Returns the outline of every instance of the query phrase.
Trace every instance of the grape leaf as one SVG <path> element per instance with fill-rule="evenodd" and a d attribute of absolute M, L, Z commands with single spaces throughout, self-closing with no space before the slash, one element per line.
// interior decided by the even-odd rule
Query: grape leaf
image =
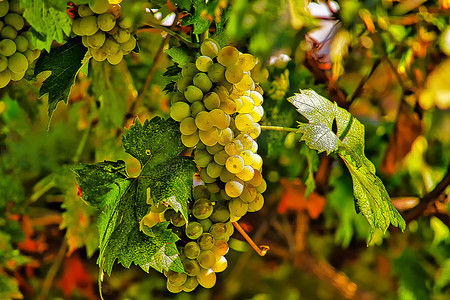
<path fill-rule="evenodd" d="M 141 232 L 139 222 L 147 214 L 150 207 L 147 203 L 147 189 L 150 189 L 153 203 L 167 202 L 175 209 L 182 212 L 187 218 L 187 201 L 189 196 L 196 167 L 190 158 L 177 155 L 184 149 L 181 142 L 181 137 L 177 122 L 156 117 L 151 120 L 146 120 L 143 125 L 138 121 L 126 131 L 122 139 L 125 150 L 141 162 L 141 174 L 135 178 L 128 176 L 124 161 L 112 162 L 108 161 L 92 164 L 84 164 L 74 169 L 78 183 L 82 190 L 84 200 L 89 204 L 101 210 L 98 222 L 100 238 L 99 244 L 100 252 L 97 262 L 101 270 L 110 275 L 116 258 L 124 267 L 129 267 L 133 262 L 148 273 L 150 266 L 160 271 L 171 269 L 182 273 L 183 269 L 175 243 L 180 238 L 167 228 L 168 222 L 161 223 L 151 228 L 145 227 Z"/>
<path fill-rule="evenodd" d="M 191 51 L 193 50 L 186 48 L 188 47 L 172 47 L 166 50 L 165 49 L 166 54 L 170 56 L 175 63 L 182 67 L 186 64 L 190 62 L 192 62 L 192 57 L 195 57 L 195 54 Z"/>
<path fill-rule="evenodd" d="M 203 0 L 191 0 L 194 13 L 188 15 L 182 18 L 181 26 L 193 25 L 194 27 L 193 34 L 200 34 L 208 30 L 210 26 L 211 21 L 206 17 L 213 12 L 217 5 L 219 1 L 218 0 L 214 0 L 207 2 Z"/>
<path fill-rule="evenodd" d="M 371 228 L 370 239 L 376 228 L 386 231 L 390 224 L 399 227 L 404 230 L 406 226 L 405 221 L 393 205 L 387 192 L 382 182 L 375 174 L 376 168 L 364 154 L 364 126 L 347 111 L 311 90 L 306 90 L 288 99 L 297 109 L 299 113 L 308 119 L 309 123 L 303 123 L 299 125 L 299 130 L 303 135 L 301 139 L 305 141 L 307 146 L 319 152 L 327 151 L 327 153 L 336 152 L 344 162 L 352 177 L 353 183 L 353 190 L 357 207 L 367 220 Z M 333 121 L 338 125 L 336 134 L 332 131 Z"/>
<path fill-rule="evenodd" d="M 71 88 L 74 84 L 76 76 L 82 65 L 82 61 L 88 49 L 83 46 L 80 37 L 71 40 L 59 47 L 53 49 L 51 53 L 46 53 L 42 54 L 36 63 L 34 74 L 36 76 L 44 71 L 51 71 L 51 75 L 43 82 L 38 95 L 41 97 L 48 93 L 49 94 L 48 105 L 48 114 L 50 119 L 53 112 L 56 108 L 59 102 L 63 101 L 67 104 L 68 97 L 70 93 Z"/>

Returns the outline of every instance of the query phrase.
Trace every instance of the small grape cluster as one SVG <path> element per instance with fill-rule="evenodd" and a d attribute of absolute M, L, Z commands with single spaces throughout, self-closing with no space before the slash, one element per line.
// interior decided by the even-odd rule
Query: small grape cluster
<path fill-rule="evenodd" d="M 18 0 L 11 0 L 9 1 L 1 1 L 0 4 L 0 88 L 6 87 L 11 80 L 18 81 L 23 78 L 30 64 L 38 58 L 40 54 L 40 50 L 36 50 L 32 47 L 27 33 L 29 26 L 22 16 L 23 12 Z"/>
<path fill-rule="evenodd" d="M 178 229 L 181 240 L 179 247 L 185 273 L 167 271 L 167 289 L 172 292 L 191 291 L 199 284 L 207 289 L 213 287 L 216 281 L 216 273 L 225 270 L 227 266 L 225 255 L 229 248 L 227 243 L 234 230 L 233 224 L 248 212 L 260 211 L 264 203 L 263 193 L 266 188 L 266 183 L 262 176 L 262 159 L 257 153 L 258 145 L 255 140 L 260 134 L 261 128 L 258 123 L 264 115 L 262 90 L 258 84 L 264 74 L 263 68 L 253 55 L 241 53 L 233 46 L 220 47 L 214 40 L 207 39 L 200 46 L 201 55 L 193 62 L 182 66 L 181 75 L 176 82 L 178 93 L 170 108 L 170 116 L 180 123 L 181 138 L 185 147 L 194 147 L 194 160 L 200 169 L 199 176 L 202 182 L 193 188 L 193 201 L 189 207 L 189 222 L 186 226 L 183 216 L 170 209 L 163 212 L 159 219 L 168 220 Z M 159 210 L 156 206 L 154 214 Z"/>
<path fill-rule="evenodd" d="M 102 61 L 106 60 L 111 64 L 115 65 L 121 62 L 124 55 L 128 54 L 136 48 L 136 40 L 132 33 L 133 21 L 129 18 L 123 17 L 121 13 L 121 8 L 119 4 L 111 4 L 106 0 L 98 0 L 93 4 L 84 4 L 78 6 L 78 12 L 72 25 L 72 30 L 76 35 L 81 36 L 83 45 L 89 49 L 89 52 L 96 61 Z"/>

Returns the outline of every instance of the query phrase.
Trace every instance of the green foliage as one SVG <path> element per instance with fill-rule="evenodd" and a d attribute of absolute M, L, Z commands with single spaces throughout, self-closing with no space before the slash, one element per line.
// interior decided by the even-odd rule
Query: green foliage
<path fill-rule="evenodd" d="M 59 102 L 63 100 L 66 104 L 72 87 L 75 81 L 76 76 L 82 66 L 82 61 L 87 50 L 81 43 L 81 38 L 74 38 L 62 46 L 55 49 L 50 54 L 43 54 L 36 63 L 35 72 L 35 76 L 45 71 L 51 71 L 51 75 L 45 80 L 41 87 L 39 95 L 41 97 L 48 93 L 49 94 L 48 107 L 48 116 L 51 117 Z"/>
<path fill-rule="evenodd" d="M 202 0 L 191 0 L 192 9 L 193 13 L 191 12 L 186 16 L 182 20 L 182 26 L 193 25 L 194 29 L 192 34 L 201 34 L 208 30 L 211 24 L 211 22 L 207 17 L 213 13 L 219 1 L 220 0 L 213 0 L 206 2 Z M 184 5 L 181 3 L 182 8 Z M 185 1 L 180 1 L 181 2 Z"/>
<path fill-rule="evenodd" d="M 124 161 L 111 162 L 107 161 L 94 164 L 84 164 L 74 169 L 76 173 L 78 182 L 83 192 L 83 199 L 89 204 L 102 210 L 98 222 L 100 238 L 99 246 L 100 252 L 97 262 L 101 270 L 110 275 L 115 260 L 128 268 L 133 261 L 148 273 L 150 266 L 160 271 L 167 270 L 183 271 L 175 244 L 179 238 L 166 227 L 169 223 L 165 222 L 151 228 L 146 227 L 141 231 L 140 222 L 150 209 L 147 203 L 147 191 L 150 190 L 150 196 L 155 204 L 162 202 L 169 204 L 176 210 L 187 216 L 187 201 L 190 194 L 190 188 L 195 167 L 190 158 L 177 156 L 183 150 L 178 126 L 175 122 L 155 117 L 150 121 L 146 121 L 142 126 L 139 121 L 128 129 L 123 137 L 123 146 L 127 152 L 140 161 L 142 169 L 140 175 L 134 179 L 128 176 Z"/>
<path fill-rule="evenodd" d="M 364 156 L 364 126 L 348 112 L 313 91 L 307 90 L 288 99 L 297 109 L 300 113 L 309 120 L 309 124 L 299 124 L 299 130 L 303 135 L 301 139 L 312 149 L 329 154 L 335 151 L 342 158 L 353 179 L 353 189 L 356 200 L 357 212 L 363 214 L 371 226 L 371 239 L 374 229 L 380 229 L 386 231 L 390 224 L 399 227 L 404 231 L 406 226 L 405 221 L 393 205 L 387 192 L 382 182 L 375 174 L 375 166 Z M 338 126 L 335 134 L 332 129 L 334 120 Z"/>

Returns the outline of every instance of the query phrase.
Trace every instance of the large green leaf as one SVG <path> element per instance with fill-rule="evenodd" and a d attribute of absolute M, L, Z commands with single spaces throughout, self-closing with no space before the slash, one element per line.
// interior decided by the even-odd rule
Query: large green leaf
<path fill-rule="evenodd" d="M 140 161 L 142 167 L 140 175 L 134 178 L 128 176 L 124 161 L 112 162 L 108 161 L 94 164 L 83 164 L 75 170 L 78 182 L 83 192 L 83 199 L 89 204 L 101 210 L 98 222 L 100 239 L 99 243 L 100 253 L 97 261 L 101 270 L 110 275 L 113 266 L 116 259 L 124 266 L 128 267 L 134 262 L 148 273 L 150 266 L 159 271 L 171 269 L 177 271 L 184 271 L 182 266 L 175 243 L 179 239 L 167 226 L 167 222 L 159 224 L 151 228 L 144 227 L 141 232 L 139 222 L 147 214 L 150 207 L 147 203 L 147 189 L 151 191 L 152 202 L 156 205 L 161 202 L 167 203 L 187 217 L 187 204 L 196 167 L 192 160 L 187 157 L 178 156 L 183 149 L 177 123 L 170 119 L 166 120 L 156 117 L 149 121 L 145 121 L 143 125 L 138 121 L 128 129 L 123 137 L 123 144 L 126 151 Z"/>
<path fill-rule="evenodd" d="M 405 221 L 393 205 L 387 192 L 381 180 L 375 174 L 376 168 L 364 154 L 364 126 L 347 111 L 311 90 L 305 90 L 288 99 L 304 117 L 308 119 L 309 123 L 299 125 L 299 130 L 303 135 L 301 139 L 311 148 L 321 152 L 326 151 L 327 153 L 336 152 L 342 159 L 349 170 L 353 181 L 353 190 L 358 210 L 365 216 L 371 227 L 371 237 L 375 229 L 386 231 L 390 224 L 399 227 L 404 230 L 406 226 Z M 337 126 L 336 133 L 332 131 L 334 121 Z"/>

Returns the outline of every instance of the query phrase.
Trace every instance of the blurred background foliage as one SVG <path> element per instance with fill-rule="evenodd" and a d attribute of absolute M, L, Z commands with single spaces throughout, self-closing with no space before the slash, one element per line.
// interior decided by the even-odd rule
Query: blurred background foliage
<path fill-rule="evenodd" d="M 120 135 L 137 117 L 142 120 L 158 115 L 167 117 L 171 97 L 163 91 L 169 80 L 162 75 L 171 63 L 164 50 L 180 43 L 161 29 L 167 28 L 195 43 L 205 30 L 222 43 L 230 43 L 259 57 L 269 71 L 269 79 L 263 83 L 265 116 L 263 125 L 294 127 L 301 117 L 285 99 L 301 89 L 312 89 L 347 109 L 366 126 L 366 155 L 375 165 L 395 204 L 408 223 L 404 234 L 395 229 L 377 233 L 367 247 L 368 225 L 362 216 L 355 213 L 351 177 L 335 156 L 318 155 L 299 142 L 299 134 L 264 130 L 258 142 L 264 161 L 264 175 L 268 183 L 265 206 L 259 213 L 247 215 L 241 223 L 257 243 L 272 247 L 265 257 L 258 257 L 236 232 L 232 241 L 228 269 L 218 276 L 218 282 L 212 290 L 198 288 L 194 293 L 173 295 L 166 291 L 164 276 L 153 271 L 147 274 L 134 267 L 129 270 L 117 265 L 111 278 L 105 278 L 103 289 L 105 299 L 302 299 L 374 299 L 437 300 L 450 298 L 449 164 L 450 160 L 450 87 L 447 76 L 450 72 L 450 2 L 445 0 L 362 1 L 250 0 L 217 0 L 139 1 L 123 0 L 123 13 L 135 18 L 141 53 L 131 54 L 117 66 L 92 61 L 78 76 L 67 106 L 59 105 L 48 126 L 46 98 L 38 100 L 38 89 L 43 79 L 13 83 L 0 92 L 0 299 L 98 299 L 96 255 L 97 239 L 96 212 L 80 200 L 71 167 L 77 163 L 123 159 L 130 168 L 130 175 L 138 171 L 140 164 L 122 151 Z"/>

